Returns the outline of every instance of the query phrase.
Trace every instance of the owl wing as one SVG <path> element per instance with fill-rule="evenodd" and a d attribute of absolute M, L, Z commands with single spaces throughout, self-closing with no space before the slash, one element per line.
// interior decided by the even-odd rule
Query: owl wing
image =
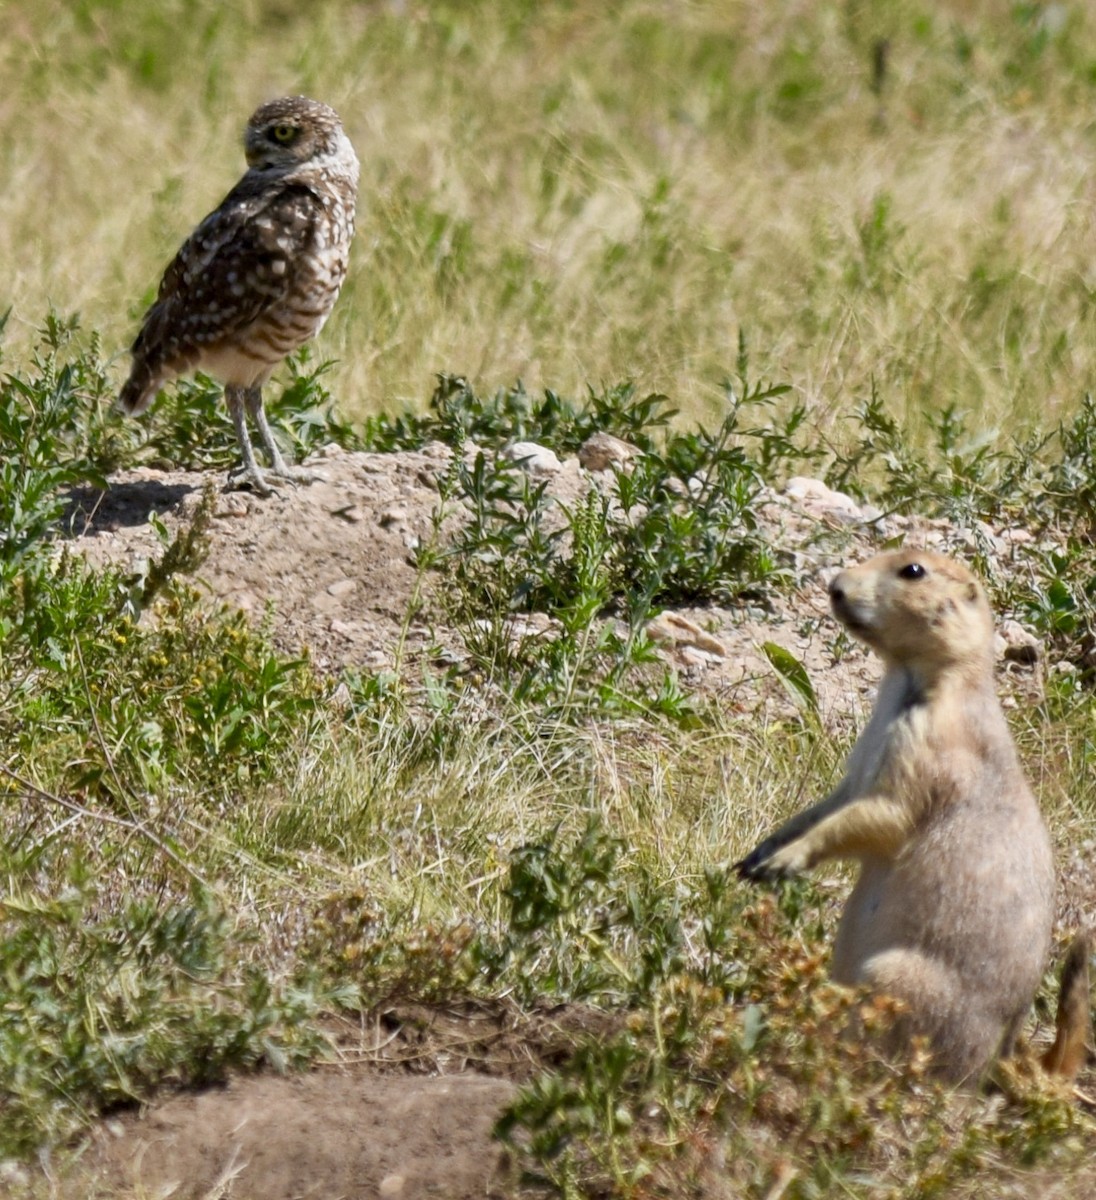
<path fill-rule="evenodd" d="M 256 194 L 246 179 L 194 230 L 165 271 L 155 303 L 150 308 L 133 348 L 135 354 L 150 355 L 157 344 L 171 342 L 182 352 L 226 338 L 249 326 L 291 294 L 301 250 L 309 246 L 324 209 L 319 198 L 308 186 L 293 184 Z"/>

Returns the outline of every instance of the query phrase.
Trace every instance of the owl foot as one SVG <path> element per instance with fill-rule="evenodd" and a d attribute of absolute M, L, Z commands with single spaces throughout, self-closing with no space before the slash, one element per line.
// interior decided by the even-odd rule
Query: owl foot
<path fill-rule="evenodd" d="M 257 465 L 252 463 L 239 466 L 229 471 L 226 486 L 227 491 L 241 490 L 248 489 L 261 496 L 268 497 L 275 494 L 281 490 L 279 484 L 271 480 Z"/>

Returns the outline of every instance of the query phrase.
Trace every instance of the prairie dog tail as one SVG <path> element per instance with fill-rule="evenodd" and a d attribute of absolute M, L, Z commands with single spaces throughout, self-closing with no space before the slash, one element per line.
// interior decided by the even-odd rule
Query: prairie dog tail
<path fill-rule="evenodd" d="M 1085 1061 L 1091 1024 L 1090 1010 L 1089 951 L 1089 937 L 1082 932 L 1076 936 L 1068 949 L 1062 971 L 1056 1019 L 1056 1036 L 1053 1044 L 1040 1060 L 1046 1071 L 1073 1080 Z"/>

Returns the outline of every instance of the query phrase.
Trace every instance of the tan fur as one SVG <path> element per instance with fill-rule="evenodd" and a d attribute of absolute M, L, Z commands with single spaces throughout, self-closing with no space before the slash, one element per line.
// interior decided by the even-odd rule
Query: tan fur
<path fill-rule="evenodd" d="M 908 1012 L 898 1036 L 927 1035 L 939 1074 L 956 1081 L 977 1077 L 997 1054 L 1008 1054 L 1038 986 L 1049 951 L 1055 874 L 1049 837 L 1034 797 L 1025 780 L 994 689 L 991 612 L 979 583 L 961 564 L 935 553 L 908 550 L 879 556 L 839 574 L 829 586 L 833 612 L 847 629 L 878 652 L 886 668 L 872 715 L 849 757 L 846 775 L 831 796 L 788 821 L 737 865 L 743 875 L 754 880 L 796 873 L 829 859 L 857 859 L 861 869 L 840 921 L 833 954 L 832 976 L 842 984 L 862 984 L 905 1001 Z"/>

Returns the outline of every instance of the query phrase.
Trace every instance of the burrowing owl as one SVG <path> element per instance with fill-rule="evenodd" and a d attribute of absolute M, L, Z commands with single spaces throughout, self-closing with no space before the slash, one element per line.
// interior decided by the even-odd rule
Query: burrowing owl
<path fill-rule="evenodd" d="M 250 412 L 269 455 L 273 475 L 292 481 L 316 477 L 284 463 L 262 408 L 261 389 L 281 359 L 318 333 L 333 306 L 346 272 L 354 219 L 359 163 L 334 109 L 299 95 L 263 104 L 250 118 L 245 133 L 246 173 L 218 207 L 193 231 L 165 272 L 158 293 L 132 349 L 133 366 L 119 400 L 128 413 L 143 412 L 166 381 L 199 369 L 222 381 L 244 463 L 234 475 L 265 495 L 272 489 L 255 461 L 245 419 Z"/>

